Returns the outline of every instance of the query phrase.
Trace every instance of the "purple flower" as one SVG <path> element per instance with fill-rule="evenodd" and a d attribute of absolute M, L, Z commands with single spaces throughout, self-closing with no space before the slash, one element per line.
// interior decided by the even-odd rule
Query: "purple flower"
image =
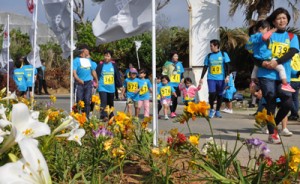
<path fill-rule="evenodd" d="M 110 137 L 114 137 L 113 136 L 112 132 L 109 131 L 105 128 L 100 128 L 97 130 L 92 130 L 92 132 L 96 139 L 97 138 L 100 136 L 100 135 L 104 137 L 106 136 Z"/>
<path fill-rule="evenodd" d="M 271 151 L 270 150 L 265 143 L 261 148 L 261 152 L 264 156 L 269 155 L 267 154 Z"/>
<path fill-rule="evenodd" d="M 248 145 L 252 145 L 256 147 L 257 147 L 263 144 L 264 142 L 261 140 L 257 138 L 253 138 L 251 139 L 247 139 L 246 142 Z"/>

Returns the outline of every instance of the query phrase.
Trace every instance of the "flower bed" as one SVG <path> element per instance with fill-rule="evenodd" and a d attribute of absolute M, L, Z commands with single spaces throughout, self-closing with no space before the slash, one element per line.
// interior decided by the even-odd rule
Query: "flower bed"
<path fill-rule="evenodd" d="M 258 139 L 241 140 L 237 134 L 236 145 L 230 152 L 225 145 L 215 141 L 208 114 L 209 106 L 205 102 L 191 103 L 184 110 L 183 114 L 177 118 L 176 122 L 189 126 L 190 119 L 196 121 L 200 118 L 206 119 L 211 131 L 211 136 L 201 148 L 199 142 L 201 135 L 195 134 L 184 135 L 175 128 L 165 132 L 168 137 L 159 139 L 157 147 L 152 144 L 153 132 L 147 127 L 152 121 L 151 117 L 143 120 L 130 116 L 120 111 L 110 120 L 103 122 L 93 116 L 88 120 L 82 110 L 85 104 L 81 102 L 75 105 L 72 112 L 68 113 L 54 107 L 56 99 L 53 95 L 46 104 L 37 104 L 34 100 L 30 101 L 15 96 L 5 97 L 5 89 L 0 92 L 0 153 L 1 171 L 0 183 L 68 183 L 184 183 L 268 183 L 297 182 L 300 157 L 300 150 L 296 147 L 291 147 L 289 151 L 283 150 L 283 155 L 274 162 L 268 156 L 269 150 L 264 142 Z M 249 161 L 247 167 L 242 167 L 236 156 L 244 145 L 249 149 Z M 273 122 L 273 117 L 268 115 L 263 111 L 257 118 L 257 128 Z M 92 101 L 95 105 L 94 113 L 98 113 L 100 101 L 99 97 L 93 96 Z M 109 115 L 114 109 L 105 108 Z M 242 142 L 242 146 L 237 146 L 240 141 Z"/>

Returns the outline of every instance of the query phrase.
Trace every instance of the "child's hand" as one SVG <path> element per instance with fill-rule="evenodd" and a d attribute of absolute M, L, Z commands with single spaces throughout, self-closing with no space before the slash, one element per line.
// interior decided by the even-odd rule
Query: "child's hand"
<path fill-rule="evenodd" d="M 136 94 L 141 90 L 138 89 L 133 92 Z"/>
<path fill-rule="evenodd" d="M 275 27 L 269 30 L 273 33 L 277 31 L 277 28 L 276 29 Z"/>
<path fill-rule="evenodd" d="M 182 83 L 184 83 L 184 78 L 183 80 L 182 78 L 180 83 L 184 84 Z"/>

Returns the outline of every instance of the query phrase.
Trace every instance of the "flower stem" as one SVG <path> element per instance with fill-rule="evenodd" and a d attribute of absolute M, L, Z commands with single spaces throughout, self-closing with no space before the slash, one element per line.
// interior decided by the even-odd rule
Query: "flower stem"
<path fill-rule="evenodd" d="M 188 121 L 186 122 L 188 123 L 186 123 L 189 130 L 190 136 L 192 134 Z"/>

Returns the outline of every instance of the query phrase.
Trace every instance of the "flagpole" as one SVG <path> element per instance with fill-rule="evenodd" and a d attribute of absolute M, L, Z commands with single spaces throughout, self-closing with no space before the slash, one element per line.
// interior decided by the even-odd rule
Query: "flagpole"
<path fill-rule="evenodd" d="M 32 97 L 34 100 L 34 96 L 35 80 L 35 74 L 36 58 L 36 52 L 37 46 L 36 48 L 37 40 L 36 42 L 37 38 L 37 22 L 38 6 L 38 0 L 35 1 L 34 10 L 35 11 L 34 18 L 34 34 L 33 51 L 33 62 L 32 79 Z M 31 102 L 31 107 L 33 110 L 33 99 Z M 30 97 L 30 94 L 29 95 Z"/>
<path fill-rule="evenodd" d="M 70 112 L 72 111 L 73 103 L 74 103 L 73 100 L 73 95 L 74 87 L 73 82 L 74 84 L 73 73 L 73 43 L 74 45 L 73 40 L 73 29 L 74 25 L 73 20 L 73 0 L 71 0 L 71 10 L 70 14 L 71 18 L 71 36 L 70 41 L 71 41 L 70 58 Z"/>
<path fill-rule="evenodd" d="M 7 39 L 8 43 L 7 54 L 7 97 L 8 97 L 10 92 L 9 87 L 9 80 L 10 76 L 9 71 L 10 67 L 9 69 L 9 64 L 10 60 L 9 62 L 10 56 L 9 58 L 10 54 L 10 48 L 9 50 L 10 44 L 10 35 L 9 20 L 9 15 L 8 13 L 7 22 Z"/>
<path fill-rule="evenodd" d="M 138 50 L 136 49 L 137 58 L 138 62 L 138 68 L 140 71 L 140 63 L 139 59 Z"/>
<path fill-rule="evenodd" d="M 153 94 L 152 98 L 153 110 L 153 134 L 154 132 L 153 139 L 153 145 L 156 146 L 157 146 L 157 137 L 158 131 L 157 120 L 158 122 L 157 115 L 157 94 L 156 71 L 156 9 L 155 0 L 152 0 L 152 73 L 153 89 L 152 94 Z"/>

